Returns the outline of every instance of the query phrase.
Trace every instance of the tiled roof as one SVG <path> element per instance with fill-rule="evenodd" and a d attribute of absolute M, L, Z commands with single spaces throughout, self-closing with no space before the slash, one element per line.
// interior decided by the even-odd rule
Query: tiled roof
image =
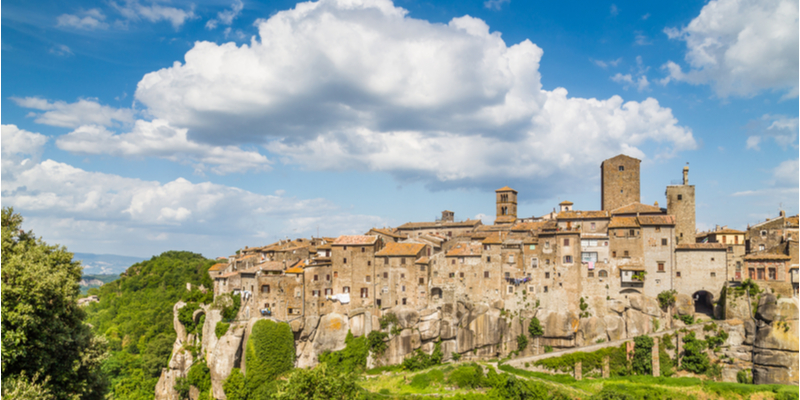
<path fill-rule="evenodd" d="M 237 257 L 237 261 L 242 261 L 247 260 L 252 258 L 256 258 L 258 256 L 255 254 L 250 254 L 252 255 L 248 255 L 238 258 Z"/>
<path fill-rule="evenodd" d="M 430 263 L 430 259 L 427 257 L 421 257 L 415 261 L 415 264 L 428 264 Z"/>
<path fill-rule="evenodd" d="M 227 263 L 217 263 L 210 267 L 208 271 L 219 271 L 223 270 L 228 267 L 229 264 Z"/>
<path fill-rule="evenodd" d="M 327 243 L 319 246 L 317 246 L 317 250 L 328 250 L 332 249 L 332 247 L 331 243 Z"/>
<path fill-rule="evenodd" d="M 718 229 L 720 230 L 705 232 L 710 235 L 713 234 L 744 234 L 747 232 L 726 228 L 724 229 Z"/>
<path fill-rule="evenodd" d="M 446 255 L 448 257 L 453 257 L 474 256 L 478 257 L 481 256 L 482 246 L 479 244 L 471 244 L 461 243 L 456 246 L 449 251 Z"/>
<path fill-rule="evenodd" d="M 495 219 L 495 223 L 510 223 L 515 222 L 517 218 L 513 216 L 500 216 Z"/>
<path fill-rule="evenodd" d="M 284 273 L 289 274 L 299 274 L 303 273 L 304 270 L 299 264 L 295 266 L 284 271 Z"/>
<path fill-rule="evenodd" d="M 676 250 L 727 250 L 727 246 L 725 244 L 717 243 L 693 243 L 689 244 L 680 244 L 676 246 Z"/>
<path fill-rule="evenodd" d="M 625 206 L 616 209 L 611 211 L 611 215 L 622 214 L 662 214 L 663 212 L 660 207 L 638 203 L 632 203 Z"/>
<path fill-rule="evenodd" d="M 636 217 L 612 217 L 608 226 L 608 228 L 626 228 L 639 227 L 639 225 Z"/>
<path fill-rule="evenodd" d="M 518 223 L 511 228 L 512 231 L 537 231 L 541 229 L 546 222 L 547 221 L 535 221 L 533 222 L 526 222 Z"/>
<path fill-rule="evenodd" d="M 556 218 L 561 220 L 570 219 L 605 219 L 609 218 L 609 211 L 565 211 L 557 214 Z"/>
<path fill-rule="evenodd" d="M 753 253 L 745 256 L 744 259 L 747 260 L 789 260 L 792 258 L 784 254 L 764 253 Z"/>
<path fill-rule="evenodd" d="M 441 228 L 460 228 L 473 227 L 481 225 L 481 221 L 476 219 L 477 220 L 468 220 L 460 222 L 409 222 L 402 225 L 397 228 L 398 230 L 409 229 Z"/>
<path fill-rule="evenodd" d="M 234 276 L 239 275 L 239 272 L 237 271 L 233 271 L 235 272 L 229 272 L 229 273 L 218 276 L 217 278 L 228 278 Z"/>
<path fill-rule="evenodd" d="M 389 229 L 372 228 L 368 233 L 369 235 L 369 232 L 375 232 L 388 236 L 396 238 L 401 238 L 399 239 L 407 238 L 407 235 L 400 235 Z"/>
<path fill-rule="evenodd" d="M 417 256 L 420 251 L 426 246 L 420 243 L 394 243 L 390 242 L 380 251 L 375 256 Z"/>
<path fill-rule="evenodd" d="M 788 217 L 786 219 L 786 224 L 790 227 L 798 227 L 800 221 L 799 220 L 800 218 L 797 214 L 796 216 Z"/>
<path fill-rule="evenodd" d="M 561 202 L 560 201 L 559 205 L 573 205 L 573 202 L 571 202 L 566 200 Z"/>
<path fill-rule="evenodd" d="M 502 244 L 504 239 L 506 235 L 506 232 L 494 232 L 481 242 L 484 244 Z"/>
<path fill-rule="evenodd" d="M 638 217 L 638 221 L 640 225 L 675 225 L 675 217 L 670 215 L 646 215 Z"/>
<path fill-rule="evenodd" d="M 284 268 L 284 263 L 280 261 L 267 261 L 256 265 L 256 270 L 261 269 L 261 270 L 274 271 L 282 271 Z"/>
<path fill-rule="evenodd" d="M 377 240 L 377 236 L 367 235 L 342 235 L 337 238 L 333 245 L 369 245 L 374 244 Z"/>
<path fill-rule="evenodd" d="M 517 191 L 507 186 L 503 186 L 505 187 L 496 190 L 496 192 L 507 191 L 512 191 L 516 192 Z"/>

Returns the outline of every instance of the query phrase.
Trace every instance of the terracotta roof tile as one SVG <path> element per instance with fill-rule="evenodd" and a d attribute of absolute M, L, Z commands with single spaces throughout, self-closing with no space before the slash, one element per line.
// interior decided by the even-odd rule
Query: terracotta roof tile
<path fill-rule="evenodd" d="M 507 191 L 512 191 L 516 192 L 517 191 L 507 186 L 505 186 L 501 188 L 496 190 L 496 192 Z"/>
<path fill-rule="evenodd" d="M 796 215 L 797 216 L 787 217 L 786 220 L 786 224 L 790 227 L 798 227 L 798 226 L 800 222 L 800 216 Z"/>
<path fill-rule="evenodd" d="M 645 214 L 643 213 L 652 214 L 664 214 L 660 207 L 638 203 L 632 203 L 625 206 L 623 206 L 611 211 L 611 215 L 622 214 Z"/>
<path fill-rule="evenodd" d="M 727 250 L 727 246 L 725 244 L 717 243 L 693 243 L 689 244 L 680 244 L 676 246 L 676 250 Z"/>
<path fill-rule="evenodd" d="M 792 258 L 784 254 L 762 253 L 753 253 L 745 256 L 744 259 L 747 260 L 789 260 Z"/>
<path fill-rule="evenodd" d="M 516 221 L 517 219 L 516 217 L 512 216 L 500 216 L 495 219 L 495 223 L 512 223 Z"/>
<path fill-rule="evenodd" d="M 236 271 L 232 272 L 230 272 L 219 276 L 215 278 L 224 278 L 226 279 L 233 276 L 239 275 L 240 272 Z"/>
<path fill-rule="evenodd" d="M 725 229 L 721 229 L 714 231 L 704 232 L 707 234 L 742 234 L 742 235 L 746 233 L 745 231 L 741 231 L 727 228 L 723 228 Z"/>
<path fill-rule="evenodd" d="M 396 238 L 401 239 L 407 238 L 407 235 L 404 235 L 398 234 L 393 231 L 389 229 L 372 228 L 367 234 L 369 234 L 369 232 L 375 232 L 388 236 Z"/>
<path fill-rule="evenodd" d="M 612 217 L 608 226 L 608 228 L 629 228 L 640 227 L 636 217 Z"/>
<path fill-rule="evenodd" d="M 481 256 L 482 248 L 482 244 L 471 244 L 461 243 L 456 246 L 449 251 L 446 255 L 448 257 L 456 257 L 473 256 L 477 257 Z"/>
<path fill-rule="evenodd" d="M 284 269 L 284 263 L 280 261 L 268 261 L 257 264 L 255 267 L 256 270 L 261 269 L 261 270 L 272 271 L 283 271 Z"/>
<path fill-rule="evenodd" d="M 427 257 L 421 257 L 415 261 L 415 264 L 428 264 L 430 263 L 430 259 Z"/>
<path fill-rule="evenodd" d="M 299 265 L 297 265 L 284 271 L 285 274 L 299 274 L 303 273 L 304 269 Z"/>
<path fill-rule="evenodd" d="M 560 201 L 559 205 L 573 205 L 573 202 L 571 202 L 566 200 L 561 202 Z"/>
<path fill-rule="evenodd" d="M 409 229 L 419 229 L 442 228 L 460 228 L 475 227 L 481 225 L 481 221 L 476 219 L 477 220 L 468 220 L 460 222 L 409 222 L 402 225 L 397 228 L 398 230 Z"/>
<path fill-rule="evenodd" d="M 491 234 L 488 237 L 482 241 L 482 244 L 502 244 L 504 239 L 507 235 L 507 233 L 505 232 L 495 232 Z"/>
<path fill-rule="evenodd" d="M 229 264 L 227 263 L 217 263 L 210 267 L 208 271 L 219 271 L 223 270 L 227 268 Z"/>
<path fill-rule="evenodd" d="M 377 240 L 377 236 L 367 235 L 342 235 L 337 238 L 333 245 L 370 245 L 374 244 Z"/>
<path fill-rule="evenodd" d="M 419 253 L 426 245 L 419 243 L 387 243 L 387 245 L 380 251 L 375 256 L 417 256 Z"/>
<path fill-rule="evenodd" d="M 557 214 L 556 218 L 560 220 L 571 219 L 606 219 L 610 217 L 609 212 L 607 211 L 565 211 Z"/>
<path fill-rule="evenodd" d="M 533 222 L 526 222 L 518 223 L 511 228 L 512 231 L 536 231 L 541 230 L 544 225 L 546 221 L 535 221 Z"/>
<path fill-rule="evenodd" d="M 638 217 L 638 221 L 640 225 L 675 225 L 675 217 L 670 215 L 646 215 Z"/>

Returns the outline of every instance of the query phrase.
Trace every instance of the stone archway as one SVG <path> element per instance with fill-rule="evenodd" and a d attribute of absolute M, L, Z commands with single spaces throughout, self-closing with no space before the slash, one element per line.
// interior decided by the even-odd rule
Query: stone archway
<path fill-rule="evenodd" d="M 441 288 L 435 287 L 431 289 L 431 297 L 434 299 L 442 299 L 443 293 Z"/>
<path fill-rule="evenodd" d="M 195 310 L 193 314 L 192 318 L 195 324 L 198 324 L 200 321 L 201 316 L 205 315 L 205 310 L 202 308 L 198 308 L 200 309 Z"/>
<path fill-rule="evenodd" d="M 705 290 L 701 290 L 696 292 L 692 295 L 692 299 L 694 303 L 695 313 L 705 314 L 709 316 L 714 316 L 713 294 Z"/>

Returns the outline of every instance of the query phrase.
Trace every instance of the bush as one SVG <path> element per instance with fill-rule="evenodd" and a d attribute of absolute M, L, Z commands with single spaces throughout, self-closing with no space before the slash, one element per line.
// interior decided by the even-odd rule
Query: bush
<path fill-rule="evenodd" d="M 533 337 L 542 336 L 544 333 L 543 329 L 538 318 L 534 317 L 531 321 L 529 325 L 528 330 L 531 336 Z"/>
<path fill-rule="evenodd" d="M 353 373 L 363 371 L 366 367 L 366 363 L 369 350 L 366 338 L 362 336 L 355 338 L 349 330 L 345 340 L 346 347 L 340 351 L 332 352 L 327 351 L 319 355 L 319 362 L 328 364 L 328 367 L 334 370 L 349 373 Z"/>
<path fill-rule="evenodd" d="M 684 350 L 680 365 L 680 369 L 699 374 L 705 373 L 710 368 L 710 362 L 708 357 L 704 351 L 707 347 L 706 342 L 697 339 L 694 332 L 689 332 L 682 340 L 684 343 Z"/>
<path fill-rule="evenodd" d="M 223 389 L 228 400 L 247 400 L 247 393 L 245 383 L 245 379 L 240 369 L 234 368 L 228 378 L 223 383 Z"/>
<path fill-rule="evenodd" d="M 195 324 L 193 319 L 193 315 L 196 310 L 201 309 L 197 302 L 190 302 L 178 310 L 178 319 L 186 328 L 187 332 L 191 333 L 195 328 Z"/>
<path fill-rule="evenodd" d="M 448 379 L 448 382 L 462 389 L 471 389 L 483 386 L 484 377 L 483 372 L 483 368 L 479 365 L 475 363 L 462 365 L 452 371 Z"/>
<path fill-rule="evenodd" d="M 414 376 L 411 380 L 409 385 L 417 389 L 425 389 L 430 385 L 431 381 L 430 377 L 426 373 L 421 373 Z"/>
<path fill-rule="evenodd" d="M 441 363 L 443 357 L 440 342 L 437 342 L 431 355 L 426 355 L 421 349 L 417 349 L 412 356 L 404 359 L 402 365 L 403 369 L 409 371 L 414 371 L 424 369 Z"/>
<path fill-rule="evenodd" d="M 632 371 L 638 375 L 652 375 L 652 349 L 654 342 L 652 338 L 645 335 L 634 337 L 635 348 L 634 346 L 634 354 L 632 362 Z"/>
<path fill-rule="evenodd" d="M 676 298 L 675 296 L 677 292 L 674 290 L 666 290 L 668 291 L 663 291 L 657 295 L 657 299 L 661 308 L 666 311 L 667 308 L 673 306 L 676 302 Z"/>
<path fill-rule="evenodd" d="M 369 344 L 369 348 L 372 353 L 378 356 L 382 355 L 388 347 L 387 343 L 385 341 L 386 338 L 388 338 L 388 334 L 380 331 L 373 331 L 368 334 L 367 340 Z"/>
<path fill-rule="evenodd" d="M 231 324 L 227 323 L 221 321 L 216 324 L 215 329 L 215 334 L 218 339 L 225 335 L 229 329 L 230 325 Z"/>
<path fill-rule="evenodd" d="M 274 400 L 307 400 L 328 399 L 335 400 L 366 399 L 365 393 L 357 384 L 355 375 L 339 371 L 326 364 L 322 364 L 312 369 L 296 369 L 287 378 L 278 383 L 276 392 L 270 397 Z"/>
<path fill-rule="evenodd" d="M 683 323 L 687 325 L 691 325 L 695 323 L 695 319 L 694 316 L 690 315 L 674 315 L 673 318 L 676 319 L 681 320 Z"/>
<path fill-rule="evenodd" d="M 524 333 L 522 333 L 517 337 L 518 347 L 518 352 L 523 352 L 527 347 L 528 343 L 528 339 Z"/>
<path fill-rule="evenodd" d="M 395 314 L 390 312 L 380 318 L 379 322 L 382 330 L 387 328 L 390 325 L 399 325 L 399 321 L 396 315 Z"/>
<path fill-rule="evenodd" d="M 547 353 L 553 352 L 553 350 L 552 346 L 546 345 L 544 347 L 544 352 Z"/>
<path fill-rule="evenodd" d="M 745 370 L 740 370 L 737 374 L 737 381 L 738 383 L 747 384 L 752 384 L 753 382 L 752 371 L 751 369 L 743 369 Z"/>
<path fill-rule="evenodd" d="M 226 294 L 232 299 L 232 304 L 223 308 L 222 313 L 223 320 L 230 322 L 234 320 L 238 314 L 241 306 L 241 295 L 236 295 Z"/>
<path fill-rule="evenodd" d="M 205 392 L 211 389 L 210 371 L 205 362 L 201 359 L 194 363 L 187 374 L 188 383 L 197 388 L 201 392 Z"/>
<path fill-rule="evenodd" d="M 292 369 L 294 365 L 295 357 L 294 336 L 289 325 L 285 323 L 277 323 L 270 320 L 259 320 L 253 326 L 251 334 L 246 346 L 246 357 L 247 373 L 246 382 L 248 392 L 252 394 L 259 390 L 262 385 L 274 381 L 280 375 Z"/>
<path fill-rule="evenodd" d="M 451 352 L 451 357 L 453 361 L 457 362 L 460 360 L 461 356 L 461 354 L 456 352 Z"/>

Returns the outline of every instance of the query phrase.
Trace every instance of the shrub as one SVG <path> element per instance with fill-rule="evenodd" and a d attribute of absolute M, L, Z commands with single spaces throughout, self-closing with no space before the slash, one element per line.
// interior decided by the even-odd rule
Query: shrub
<path fill-rule="evenodd" d="M 231 300 L 231 305 L 225 306 L 222 310 L 222 314 L 223 320 L 230 322 L 234 320 L 238 314 L 241 304 L 241 295 L 233 295 L 229 294 L 226 296 L 230 296 Z"/>
<path fill-rule="evenodd" d="M 543 329 L 538 318 L 534 317 L 531 321 L 529 325 L 528 330 L 531 336 L 533 337 L 542 336 L 544 333 Z"/>
<path fill-rule="evenodd" d="M 484 379 L 483 368 L 479 365 L 475 363 L 462 365 L 452 371 L 448 379 L 449 383 L 457 386 L 463 389 L 471 389 L 481 387 Z"/>
<path fill-rule="evenodd" d="M 369 344 L 369 348 L 372 353 L 379 356 L 383 354 L 388 347 L 385 340 L 389 335 L 385 333 L 380 331 L 373 331 L 368 334 L 367 340 Z"/>
<path fill-rule="evenodd" d="M 676 302 L 676 298 L 675 296 L 677 292 L 674 290 L 666 290 L 668 291 L 663 291 L 657 295 L 657 299 L 661 308 L 666 311 L 667 308 L 673 306 Z"/>
<path fill-rule="evenodd" d="M 461 354 L 456 352 L 451 352 L 451 357 L 453 361 L 457 362 L 460 360 L 461 356 Z"/>
<path fill-rule="evenodd" d="M 553 352 L 553 350 L 552 346 L 546 345 L 544 347 L 544 352 L 547 353 Z"/>
<path fill-rule="evenodd" d="M 366 362 L 369 350 L 367 339 L 363 336 L 355 338 L 349 330 L 345 340 L 346 347 L 340 351 L 332 352 L 327 351 L 319 355 L 318 359 L 320 363 L 325 363 L 334 370 L 348 373 L 352 373 L 364 370 L 366 367 Z"/>
<path fill-rule="evenodd" d="M 399 325 L 399 321 L 396 315 L 395 314 L 390 312 L 380 318 L 379 322 L 382 330 L 387 328 L 390 325 Z"/>
<path fill-rule="evenodd" d="M 218 339 L 225 335 L 229 329 L 230 325 L 231 324 L 227 323 L 221 321 L 216 324 L 215 329 L 215 334 Z"/>
<path fill-rule="evenodd" d="M 228 400 L 247 400 L 247 394 L 245 384 L 245 379 L 240 369 L 234 368 L 228 378 L 223 383 L 223 389 Z"/>
<path fill-rule="evenodd" d="M 275 381 L 278 376 L 292 369 L 294 365 L 295 357 L 294 336 L 289 325 L 285 323 L 277 323 L 270 320 L 259 320 L 253 326 L 251 334 L 246 346 L 247 384 L 247 391 L 252 394 L 258 391 L 264 384 Z"/>
<path fill-rule="evenodd" d="M 521 333 L 517 338 L 518 347 L 518 351 L 520 352 L 524 351 L 527 347 L 528 343 L 528 339 L 524 333 Z"/>
<path fill-rule="evenodd" d="M 689 371 L 694 373 L 701 374 L 706 372 L 710 366 L 710 362 L 708 357 L 704 351 L 707 346 L 706 342 L 697 339 L 694 332 L 689 332 L 682 340 L 684 343 L 684 353 L 680 365 L 680 369 Z"/>
<path fill-rule="evenodd" d="M 188 379 L 183 377 L 176 378 L 176 383 L 173 388 L 178 394 L 181 399 L 189 398 L 190 386 Z"/>
<path fill-rule="evenodd" d="M 430 377 L 425 373 L 421 373 L 416 375 L 411 379 L 410 386 L 420 390 L 426 388 L 430 385 L 431 381 Z"/>
<path fill-rule="evenodd" d="M 632 362 L 632 371 L 638 375 L 652 375 L 652 349 L 654 342 L 652 338 L 645 335 L 634 337 L 635 348 L 634 346 L 634 354 Z"/>
<path fill-rule="evenodd" d="M 737 381 L 738 383 L 747 384 L 752 384 L 753 382 L 752 370 L 750 369 L 743 369 L 745 370 L 740 370 L 737 374 Z"/>
<path fill-rule="evenodd" d="M 413 355 L 404 359 L 402 365 L 403 369 L 409 371 L 414 371 L 432 367 L 430 366 L 441 364 L 443 356 L 441 348 L 440 342 L 437 342 L 431 355 L 424 353 L 421 349 L 417 349 L 413 354 Z"/>
<path fill-rule="evenodd" d="M 684 324 L 689 325 L 691 325 L 695 323 L 694 316 L 690 315 L 674 315 L 673 318 L 676 319 L 681 320 Z"/>
<path fill-rule="evenodd" d="M 195 324 L 193 319 L 193 315 L 196 310 L 201 308 L 196 302 L 190 302 L 178 310 L 178 319 L 186 328 L 187 332 L 191 333 L 195 328 Z"/>

